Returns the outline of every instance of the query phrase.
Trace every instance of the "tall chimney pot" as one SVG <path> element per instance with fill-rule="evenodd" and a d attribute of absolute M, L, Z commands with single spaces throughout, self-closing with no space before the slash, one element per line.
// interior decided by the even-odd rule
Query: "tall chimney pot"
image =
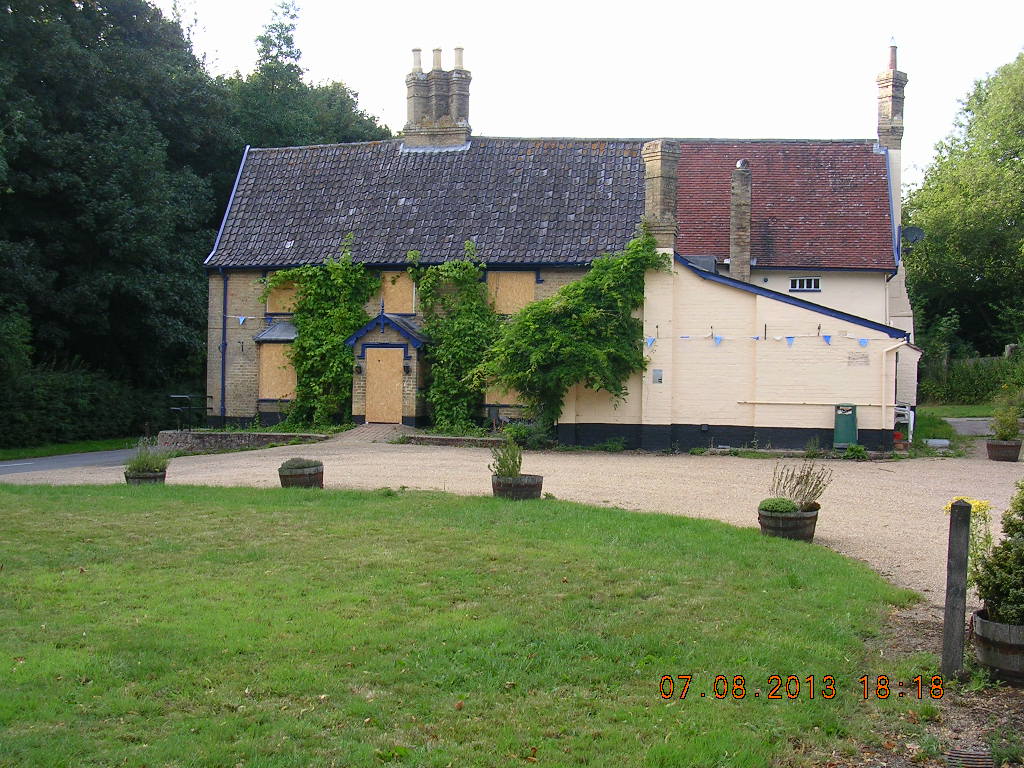
<path fill-rule="evenodd" d="M 875 78 L 878 85 L 878 140 L 881 145 L 891 150 L 900 150 L 904 131 L 904 89 L 908 81 L 906 73 L 897 70 L 896 45 L 891 45 L 889 68 Z"/>
<path fill-rule="evenodd" d="M 732 172 L 730 202 L 730 260 L 729 271 L 732 278 L 746 282 L 750 282 L 751 258 L 751 216 L 752 190 L 751 173 L 748 160 L 742 159 L 737 162 Z"/>
<path fill-rule="evenodd" d="M 421 148 L 438 147 L 456 147 L 468 144 L 471 133 L 468 117 L 469 109 L 469 88 L 472 77 L 470 72 L 463 68 L 463 48 L 455 48 L 455 69 L 446 72 L 442 67 L 442 48 L 433 48 L 433 68 L 424 74 L 421 67 L 421 49 L 413 49 L 414 59 L 414 70 L 406 77 L 408 106 L 408 119 L 402 134 L 404 146 Z"/>
<path fill-rule="evenodd" d="M 674 249 L 678 230 L 676 213 L 678 165 L 680 154 L 679 144 L 665 138 L 644 143 L 640 151 L 645 170 L 645 199 L 644 220 L 658 248 L 667 250 Z"/>

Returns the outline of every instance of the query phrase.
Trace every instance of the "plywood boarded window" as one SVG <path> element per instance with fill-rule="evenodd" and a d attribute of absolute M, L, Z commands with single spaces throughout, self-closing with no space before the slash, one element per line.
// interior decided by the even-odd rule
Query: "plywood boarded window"
<path fill-rule="evenodd" d="M 258 390 L 260 399 L 281 399 L 290 400 L 294 398 L 296 383 L 296 373 L 288 357 L 292 344 L 274 343 L 264 343 L 259 345 L 259 385 Z"/>
<path fill-rule="evenodd" d="M 414 285 L 409 274 L 404 272 L 381 272 L 381 289 L 385 313 L 410 314 L 415 312 L 415 306 Z"/>
<path fill-rule="evenodd" d="M 488 271 L 487 277 L 489 296 L 497 313 L 502 314 L 514 314 L 534 300 L 534 293 L 536 282 L 535 272 L 531 271 Z"/>
<path fill-rule="evenodd" d="M 294 312 L 294 307 L 296 295 L 296 288 L 294 283 L 288 282 L 274 288 L 270 291 L 267 300 L 267 313 L 274 314 Z"/>
<path fill-rule="evenodd" d="M 485 389 L 484 400 L 485 404 L 490 405 L 523 405 L 520 399 L 518 391 L 512 390 L 507 390 L 496 386 Z"/>

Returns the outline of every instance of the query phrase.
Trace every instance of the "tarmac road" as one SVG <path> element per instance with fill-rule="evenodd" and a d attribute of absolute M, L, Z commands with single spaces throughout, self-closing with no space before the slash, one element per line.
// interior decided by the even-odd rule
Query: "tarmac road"
<path fill-rule="evenodd" d="M 87 467 L 114 467 L 123 465 L 136 449 L 121 449 L 110 451 L 103 451 L 60 455 L 47 457 L 29 458 L 6 461 L 0 461 L 0 476 L 29 472 L 54 471 Z"/>

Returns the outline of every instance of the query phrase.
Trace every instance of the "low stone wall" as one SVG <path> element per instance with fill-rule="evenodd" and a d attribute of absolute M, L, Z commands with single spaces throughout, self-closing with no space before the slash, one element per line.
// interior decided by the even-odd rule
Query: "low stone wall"
<path fill-rule="evenodd" d="M 504 438 L 489 437 L 449 436 L 416 434 L 408 436 L 408 442 L 414 444 L 465 447 L 485 447 L 489 448 L 504 443 Z"/>
<path fill-rule="evenodd" d="M 185 431 L 165 430 L 158 433 L 157 446 L 168 450 L 199 453 L 214 451 L 266 447 L 273 444 L 278 445 L 291 443 L 297 440 L 303 443 L 319 442 L 327 439 L 329 435 L 306 433 L 274 433 Z"/>

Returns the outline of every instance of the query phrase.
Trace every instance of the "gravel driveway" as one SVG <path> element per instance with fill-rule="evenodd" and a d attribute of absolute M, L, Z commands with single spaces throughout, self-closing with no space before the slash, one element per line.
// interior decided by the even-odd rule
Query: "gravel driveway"
<path fill-rule="evenodd" d="M 894 583 L 922 592 L 926 600 L 937 606 L 944 600 L 946 543 L 949 521 L 942 508 L 953 496 L 962 495 L 991 500 L 996 516 L 1007 506 L 1017 480 L 1024 477 L 1024 463 L 990 462 L 977 454 L 972 458 L 865 462 L 833 461 L 834 481 L 823 496 L 815 542 L 865 561 Z M 545 475 L 544 489 L 561 499 L 719 520 L 739 526 L 756 526 L 756 503 L 766 495 L 775 462 L 736 457 L 584 452 L 526 452 L 522 471 Z M 324 460 L 326 487 L 372 489 L 384 486 L 442 490 L 462 494 L 490 494 L 489 450 L 365 442 L 383 433 L 374 425 L 320 443 L 227 454 L 179 457 L 172 461 L 168 474 L 168 484 L 278 486 L 276 467 L 286 458 L 297 455 Z M 3 477 L 8 483 L 123 483 L 120 467 L 84 467 L 56 472 L 28 472 Z"/>

